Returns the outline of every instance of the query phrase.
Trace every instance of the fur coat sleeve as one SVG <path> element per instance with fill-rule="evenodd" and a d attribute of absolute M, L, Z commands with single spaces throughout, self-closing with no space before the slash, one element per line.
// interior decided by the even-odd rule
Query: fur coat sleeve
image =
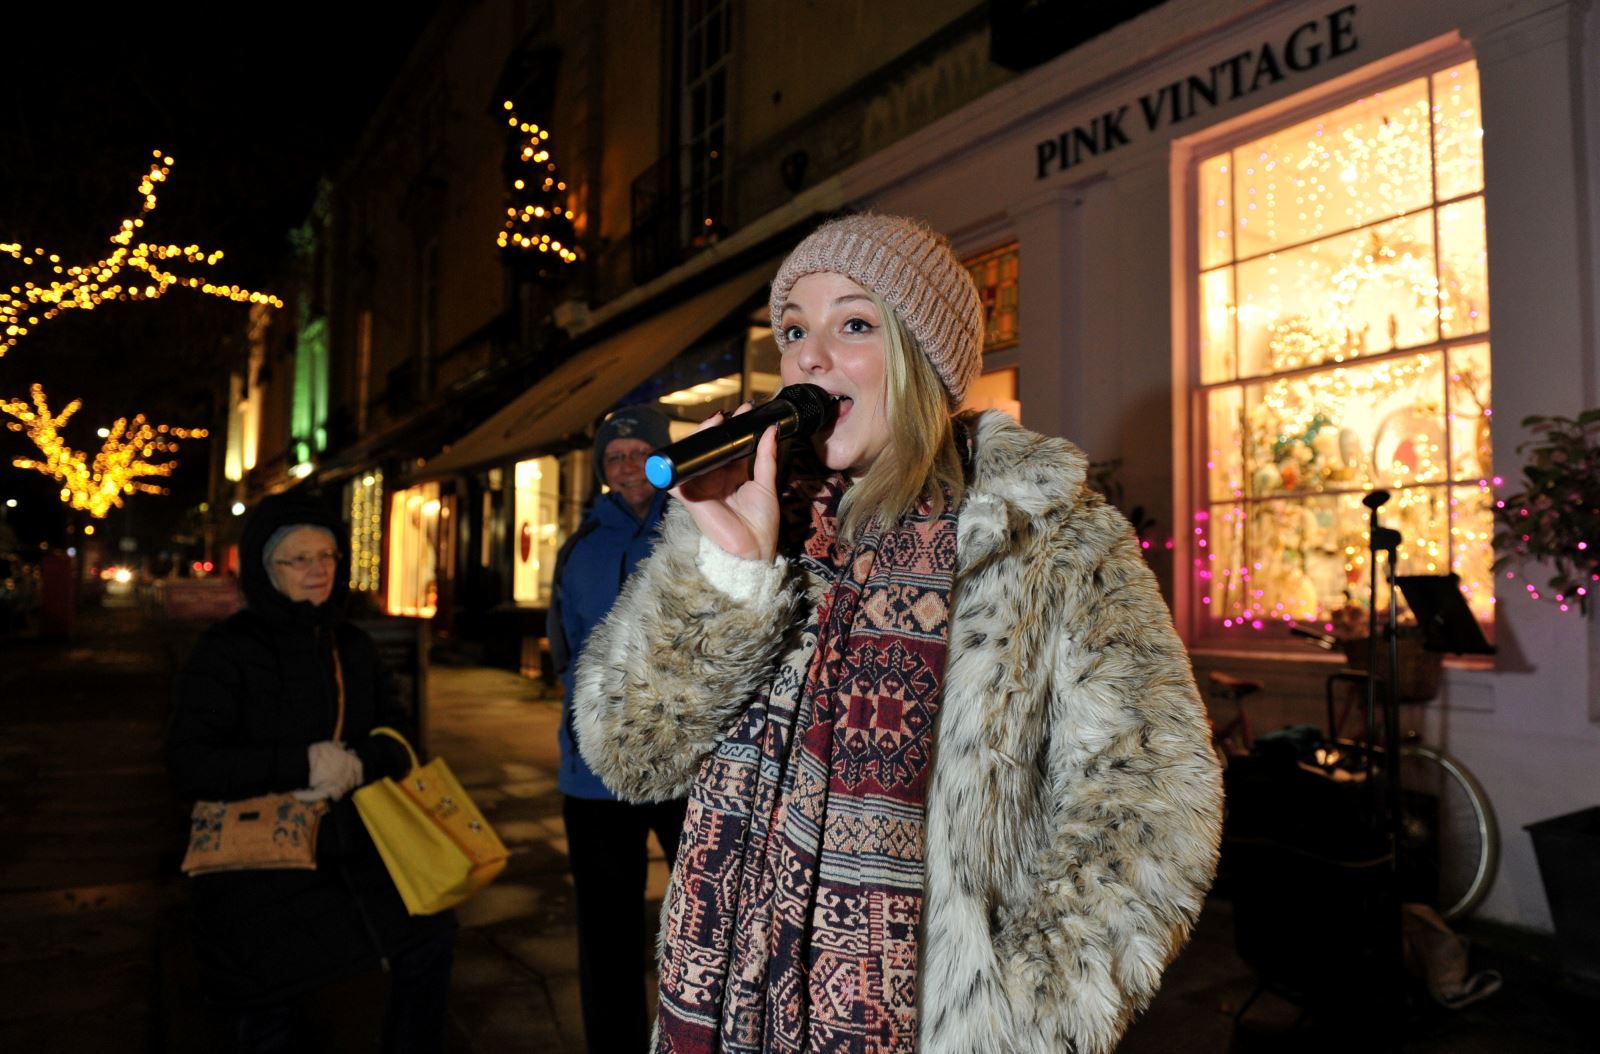
<path fill-rule="evenodd" d="M 729 732 L 745 705 L 768 685 L 799 611 L 801 584 L 793 575 L 776 594 L 746 604 L 736 603 L 705 579 L 696 561 L 700 532 L 685 509 L 674 502 L 663 520 L 661 536 L 650 557 L 639 566 L 603 623 L 592 633 L 577 666 L 573 700 L 575 728 L 581 752 L 593 771 L 621 798 L 631 801 L 661 801 L 685 796 L 701 762 Z"/>

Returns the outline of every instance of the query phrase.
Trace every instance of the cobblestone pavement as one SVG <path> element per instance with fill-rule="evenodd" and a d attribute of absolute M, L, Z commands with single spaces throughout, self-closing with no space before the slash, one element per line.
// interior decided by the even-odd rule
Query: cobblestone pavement
<path fill-rule="evenodd" d="M 151 621 L 132 608 L 83 614 L 72 642 L 0 640 L 0 1034 L 0 1050 L 33 1054 L 147 1051 L 175 1054 L 227 1050 L 226 1038 L 200 1002 L 180 874 L 187 805 L 171 796 L 161 764 L 160 746 L 173 668 L 189 634 Z M 451 1054 L 582 1052 L 570 890 L 555 773 L 559 699 L 550 689 L 508 671 L 436 663 L 427 674 L 427 751 L 445 757 L 509 846 L 512 862 L 494 885 L 462 907 L 451 1003 Z M 1359 1006 L 1336 1021 L 1296 1025 L 1295 1009 L 1273 995 L 1257 1000 L 1237 1035 L 1230 1017 L 1255 988 L 1250 970 L 1233 953 L 1230 905 L 1213 899 L 1188 950 L 1174 963 L 1153 1006 L 1132 1029 L 1118 1054 L 1377 1049 Z M 1497 966 L 1507 977 L 1503 992 L 1460 1013 L 1420 1009 L 1407 1025 L 1407 1052 L 1587 1052 L 1600 1005 L 1561 990 L 1541 941 L 1477 947 L 1474 966 Z M 380 1010 L 384 978 L 376 974 L 351 980 L 311 1005 L 333 1052 L 371 1049 L 364 1038 Z M 651 896 L 640 925 L 651 926 L 667 874 L 659 855 L 651 864 Z M 1302 920 L 1312 940 L 1316 921 Z"/>

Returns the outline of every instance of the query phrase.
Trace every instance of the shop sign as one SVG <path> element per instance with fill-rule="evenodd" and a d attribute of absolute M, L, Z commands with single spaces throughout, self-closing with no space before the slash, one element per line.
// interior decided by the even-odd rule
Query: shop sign
<path fill-rule="evenodd" d="M 1356 50 L 1359 44 L 1353 23 L 1357 5 L 1351 4 L 1295 28 L 1281 40 L 1264 42 L 1210 66 L 1206 70 L 1172 82 L 1036 145 L 1036 179 L 1043 179 L 1051 173 L 1069 170 L 1087 159 L 1102 156 L 1132 142 L 1135 137 L 1180 124 L 1202 112 L 1242 98 Z"/>

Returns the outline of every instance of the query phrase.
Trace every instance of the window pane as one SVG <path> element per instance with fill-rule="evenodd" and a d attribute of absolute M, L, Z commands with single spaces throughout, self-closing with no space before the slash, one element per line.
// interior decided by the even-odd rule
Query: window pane
<path fill-rule="evenodd" d="M 1439 575 L 1447 573 L 1449 566 L 1448 515 L 1449 489 L 1441 487 L 1416 487 L 1397 490 L 1390 503 L 1382 508 L 1380 522 L 1386 526 L 1397 527 L 1403 535 L 1398 552 L 1398 569 L 1400 574 Z"/>
<path fill-rule="evenodd" d="M 1018 294 L 1019 250 L 1016 242 L 967 259 L 963 262 L 978 291 L 985 318 L 985 352 L 1014 345 L 1018 340 Z"/>
<path fill-rule="evenodd" d="M 1343 499 L 1327 497 L 1298 501 L 1269 501 L 1249 507 L 1244 564 L 1230 569 L 1246 583 L 1239 591 L 1246 601 L 1241 616 L 1252 621 L 1312 620 L 1326 617 L 1343 604 L 1348 587 L 1345 549 L 1350 540 L 1351 520 L 1343 515 Z M 1355 508 L 1365 511 L 1356 499 Z"/>
<path fill-rule="evenodd" d="M 1433 352 L 1370 364 L 1295 376 L 1245 387 L 1249 436 L 1247 465 L 1251 497 L 1268 497 L 1285 493 L 1356 490 L 1442 481 L 1444 472 L 1443 355 Z"/>
<path fill-rule="evenodd" d="M 1249 261 L 1238 266 L 1239 332 L 1242 374 L 1248 376 L 1346 360 L 1358 356 L 1437 340 L 1436 276 L 1433 255 L 1431 216 L 1425 213 Z"/>
<path fill-rule="evenodd" d="M 1488 486 L 1459 486 L 1452 489 L 1454 524 L 1451 529 L 1452 554 L 1450 569 L 1460 576 L 1462 590 L 1473 613 L 1481 621 L 1492 622 L 1493 610 L 1493 493 Z"/>
<path fill-rule="evenodd" d="M 1207 393 L 1208 444 L 1207 471 L 1209 481 L 1208 492 L 1213 501 L 1235 499 L 1243 495 L 1243 476 L 1242 389 L 1238 387 L 1215 389 Z"/>
<path fill-rule="evenodd" d="M 1432 194 L 1430 166 L 1430 126 L 1426 80 L 1419 80 L 1368 96 L 1337 110 L 1245 144 L 1234 151 L 1236 258 L 1242 258 L 1366 225 L 1429 205 Z"/>
<path fill-rule="evenodd" d="M 547 456 L 517 463 L 514 471 L 515 489 L 514 499 L 515 525 L 513 531 L 513 599 L 521 603 L 538 604 L 548 601 L 559 539 L 559 472 L 556 458 Z"/>
<path fill-rule="evenodd" d="M 391 499 L 389 551 L 388 614 L 425 617 L 435 615 L 437 600 L 437 561 L 442 503 L 438 483 L 426 483 L 394 494 Z"/>
<path fill-rule="evenodd" d="M 1202 163 L 1198 169 L 1199 197 L 1199 265 L 1203 270 L 1232 260 L 1231 226 L 1231 154 L 1224 153 Z"/>
<path fill-rule="evenodd" d="M 1241 564 L 1245 517 L 1242 507 L 1229 504 L 1213 504 L 1206 512 L 1198 513 L 1196 526 L 1197 544 L 1195 561 L 1197 576 L 1201 584 L 1201 602 L 1209 618 L 1220 619 L 1237 617 L 1244 608 L 1244 590 L 1248 580 L 1234 572 Z"/>
<path fill-rule="evenodd" d="M 1483 186 L 1482 153 L 1482 123 L 1478 80 L 1475 63 L 1469 62 L 1433 75 L 1435 149 L 1438 199 L 1444 200 L 1479 191 Z"/>
<path fill-rule="evenodd" d="M 1491 433 L 1492 403 L 1490 385 L 1490 358 L 1488 345 L 1478 344 L 1450 349 L 1449 355 L 1450 387 L 1450 435 L 1452 455 L 1451 477 L 1458 480 L 1490 479 L 1493 471 Z"/>
<path fill-rule="evenodd" d="M 1201 383 L 1210 384 L 1237 378 L 1238 372 L 1235 338 L 1233 292 L 1233 267 L 1204 273 L 1199 280 L 1202 312 L 1200 332 L 1200 365 Z"/>
<path fill-rule="evenodd" d="M 1483 198 L 1479 196 L 1437 210 L 1440 248 L 1440 330 L 1445 337 L 1487 332 L 1489 328 L 1489 306 L 1487 294 L 1487 260 Z"/>

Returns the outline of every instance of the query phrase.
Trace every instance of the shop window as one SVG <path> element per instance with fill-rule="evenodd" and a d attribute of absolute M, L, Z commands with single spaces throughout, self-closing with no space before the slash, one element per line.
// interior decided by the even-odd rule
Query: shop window
<path fill-rule="evenodd" d="M 1467 602 L 1481 621 L 1491 618 L 1490 328 L 1484 224 L 1481 120 L 1476 65 L 1469 62 L 1393 87 L 1199 160 L 1195 174 L 1198 382 L 1195 406 L 1201 436 L 1194 532 L 1200 627 L 1214 634 L 1265 629 L 1303 620 L 1334 628 L 1368 606 L 1367 512 L 1361 497 L 1379 487 L 1392 493 L 1381 517 L 1405 536 L 1398 563 L 1401 574 L 1459 573 Z"/>
<path fill-rule="evenodd" d="M 556 458 L 547 456 L 519 462 L 515 467 L 515 505 L 513 596 L 518 603 L 541 605 L 548 603 L 556 555 L 560 541 L 559 521 L 560 477 Z"/>
<path fill-rule="evenodd" d="M 347 483 L 346 492 L 351 536 L 350 589 L 356 592 L 375 593 L 380 589 L 382 566 L 383 511 L 383 473 L 376 469 Z"/>
<path fill-rule="evenodd" d="M 1017 242 L 969 258 L 964 263 L 978 290 L 984 311 L 986 331 L 984 349 L 988 352 L 1010 347 L 1018 343 L 1018 294 L 1019 248 Z"/>
<path fill-rule="evenodd" d="M 439 562 L 440 553 L 449 551 L 441 546 L 444 522 L 449 513 L 441 500 L 439 483 L 427 483 L 395 493 L 390 500 L 389 571 L 388 575 L 387 608 L 389 614 L 431 618 L 437 611 L 440 569 Z"/>

